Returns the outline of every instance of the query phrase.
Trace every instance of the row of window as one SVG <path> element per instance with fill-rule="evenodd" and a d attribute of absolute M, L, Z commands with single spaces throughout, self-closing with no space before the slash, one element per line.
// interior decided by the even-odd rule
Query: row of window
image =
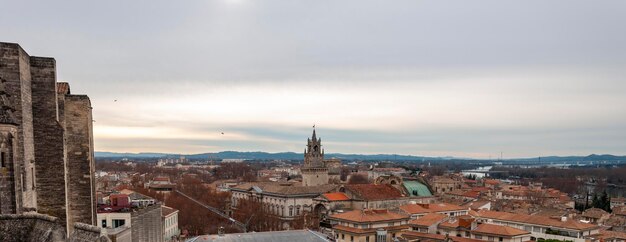
<path fill-rule="evenodd" d="M 365 242 L 386 242 L 386 235 L 381 235 L 377 237 L 373 235 L 372 236 L 368 235 L 366 236 L 365 237 Z M 347 241 L 346 238 L 347 237 L 346 234 L 336 234 L 335 239 L 339 241 Z M 350 235 L 349 240 L 350 242 L 354 242 L 355 241 L 355 237 L 352 235 Z M 392 236 L 393 239 L 395 239 L 397 234 L 393 233 Z M 341 240 L 340 238 L 341 236 Z"/>
<path fill-rule="evenodd" d="M 177 223 L 177 216 L 172 216 L 174 217 L 167 218 L 165 221 L 165 227 L 168 227 Z"/>
<path fill-rule="evenodd" d="M 125 220 L 123 219 L 112 219 L 112 224 L 111 228 L 116 228 L 125 225 Z M 104 218 L 101 222 L 102 229 L 103 228 L 107 228 L 107 220 L 105 219 Z"/>

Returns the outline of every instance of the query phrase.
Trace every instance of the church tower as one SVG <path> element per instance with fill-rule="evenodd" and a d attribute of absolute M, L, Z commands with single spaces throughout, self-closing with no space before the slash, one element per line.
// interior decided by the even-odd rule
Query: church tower
<path fill-rule="evenodd" d="M 306 148 L 304 152 L 304 160 L 303 167 L 301 168 L 303 184 L 305 186 L 314 186 L 328 184 L 329 178 L 328 173 L 328 169 L 324 162 L 324 150 L 322 149 L 321 140 L 316 137 L 316 133 L 314 128 L 312 138 L 308 139 Z"/>

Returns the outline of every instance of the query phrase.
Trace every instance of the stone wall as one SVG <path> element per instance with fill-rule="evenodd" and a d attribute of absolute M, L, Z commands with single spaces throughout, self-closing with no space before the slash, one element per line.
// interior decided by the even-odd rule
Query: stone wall
<path fill-rule="evenodd" d="M 56 67 L 54 58 L 31 57 L 32 100 L 35 159 L 38 167 L 36 176 L 37 180 L 38 212 L 54 216 L 59 218 L 62 226 L 67 227 L 66 218 L 65 168 L 64 151 L 63 129 L 58 122 L 57 106 Z"/>
<path fill-rule="evenodd" d="M 6 81 L 4 85 L 7 95 L 8 105 L 15 109 L 13 115 L 17 124 L 13 129 L 6 124 L 0 125 L 0 134 L 12 133 L 13 141 L 11 150 L 13 166 L 0 168 L 0 213 L 22 214 L 29 211 L 36 211 L 57 217 L 54 221 L 66 231 L 65 236 L 73 232 L 75 222 L 95 225 L 96 211 L 92 123 L 91 106 L 88 96 L 82 95 L 70 95 L 68 84 L 58 85 L 56 81 L 56 64 L 54 58 L 30 57 L 17 43 L 0 43 L 0 79 Z M 63 91 L 59 94 L 59 86 L 64 86 Z M 0 151 L 9 152 L 1 146 L 0 142 Z"/>
<path fill-rule="evenodd" d="M 65 95 L 64 106 L 65 140 L 66 147 L 68 195 L 69 223 L 78 222 L 96 225 L 96 217 L 95 176 L 94 178 L 95 170 L 93 144 L 91 104 L 89 98 L 85 95 L 71 95 Z"/>
<path fill-rule="evenodd" d="M 110 240 L 102 233 L 100 228 L 93 226 L 79 223 L 75 224 L 72 235 L 66 240 L 65 228 L 61 226 L 57 218 L 51 216 L 35 213 L 0 215 L 0 241 L 7 242 L 62 242 L 66 241 L 75 242 L 109 242 Z"/>
<path fill-rule="evenodd" d="M 68 241 L 71 242 L 110 242 L 111 240 L 102 233 L 102 229 L 98 227 L 87 224 L 79 223 L 75 223 L 70 237 Z"/>
<path fill-rule="evenodd" d="M 162 215 L 161 206 L 160 204 L 156 204 L 139 209 L 136 211 L 132 212 L 131 217 L 132 241 L 137 242 L 153 242 L 151 241 L 159 242 L 163 242 L 163 229 L 161 217 Z"/>
<path fill-rule="evenodd" d="M 30 241 L 34 242 L 61 241 L 65 241 L 65 232 L 64 228 L 60 226 L 56 218 L 46 215 L 31 213 L 18 215 L 14 214 L 6 215 L 0 215 L 0 241 L 7 242 L 15 242 Z"/>
<path fill-rule="evenodd" d="M 301 169 L 302 177 L 302 182 L 303 186 L 315 186 L 329 184 L 329 180 L 328 169 L 326 168 L 303 168 Z"/>
<path fill-rule="evenodd" d="M 30 57 L 19 45 L 10 43 L 0 43 L 0 77 L 6 80 L 5 86 L 9 101 L 15 110 L 13 113 L 18 123 L 17 141 L 14 158 L 16 163 L 14 174 L 17 181 L 15 185 L 16 192 L 15 196 L 16 206 L 16 213 L 27 211 L 35 210 L 37 206 L 35 187 L 35 164 L 34 153 L 32 103 L 31 96 L 31 84 Z"/>

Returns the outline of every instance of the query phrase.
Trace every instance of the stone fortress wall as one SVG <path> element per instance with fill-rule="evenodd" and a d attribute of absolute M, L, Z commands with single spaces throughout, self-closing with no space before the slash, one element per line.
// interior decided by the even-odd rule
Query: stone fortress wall
<path fill-rule="evenodd" d="M 0 231 L 11 232 L 11 224 L 23 226 L 26 231 L 37 232 L 43 225 L 52 223 L 56 225 L 46 225 L 48 235 L 60 233 L 64 239 L 59 239 L 55 236 L 37 241 L 62 241 L 67 238 L 77 241 L 89 241 L 97 231 L 88 226 L 95 225 L 96 215 L 95 180 L 94 175 L 95 171 L 92 124 L 91 103 L 87 95 L 75 95 L 70 92 L 69 84 L 57 82 L 56 62 L 54 58 L 29 56 L 17 43 L 0 43 L 0 112 L 0 157 L 3 165 L 0 169 L 0 214 L 4 216 L 0 222 Z M 3 234 L 7 238 L 0 241 L 23 241 L 10 239 L 11 234 Z"/>

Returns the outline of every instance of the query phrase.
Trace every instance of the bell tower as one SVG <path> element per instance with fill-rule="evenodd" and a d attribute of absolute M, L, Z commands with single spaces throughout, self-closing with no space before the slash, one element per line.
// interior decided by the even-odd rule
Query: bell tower
<path fill-rule="evenodd" d="M 315 186 L 319 185 L 328 184 L 328 169 L 325 165 L 324 160 L 324 151 L 321 144 L 321 138 L 317 138 L 315 129 L 314 127 L 312 137 L 307 140 L 307 146 L 304 151 L 304 161 L 303 166 L 301 169 L 302 173 L 303 185 L 306 186 Z"/>
<path fill-rule="evenodd" d="M 307 146 L 305 150 L 304 157 L 304 167 L 324 167 L 324 152 L 321 143 L 321 139 L 317 139 L 315 130 L 313 130 L 312 138 L 309 138 L 307 142 Z"/>

